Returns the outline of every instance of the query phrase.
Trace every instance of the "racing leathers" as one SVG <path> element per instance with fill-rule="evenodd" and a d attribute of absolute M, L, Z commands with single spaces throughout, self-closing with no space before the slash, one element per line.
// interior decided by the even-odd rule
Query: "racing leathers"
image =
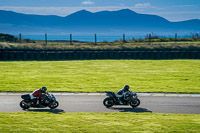
<path fill-rule="evenodd" d="M 123 104 L 123 97 L 125 93 L 125 92 L 129 91 L 124 89 L 126 88 L 123 88 L 121 89 L 115 94 L 118 99 L 120 104 Z"/>
<path fill-rule="evenodd" d="M 37 99 L 37 103 L 35 104 L 39 105 L 39 103 L 42 99 L 42 93 L 41 89 L 38 89 L 36 90 L 30 94 L 29 94 L 31 99 Z"/>

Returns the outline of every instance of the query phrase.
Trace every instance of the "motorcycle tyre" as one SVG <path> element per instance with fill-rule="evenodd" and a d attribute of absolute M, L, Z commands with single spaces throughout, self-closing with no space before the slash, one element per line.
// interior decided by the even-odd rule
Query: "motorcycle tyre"
<path fill-rule="evenodd" d="M 105 98 L 103 102 L 104 106 L 106 106 L 108 108 L 112 107 L 114 104 L 114 100 L 110 97 L 106 97 L 108 98 Z M 109 105 L 105 103 L 108 101 L 112 101 L 112 104 Z"/>
<path fill-rule="evenodd" d="M 23 102 L 25 102 L 25 100 L 22 100 L 20 103 L 20 107 L 23 109 L 29 109 L 31 107 L 29 106 L 23 106 Z"/>
<path fill-rule="evenodd" d="M 136 100 L 138 102 L 136 104 L 132 105 L 131 102 L 133 101 L 130 102 L 130 106 L 133 108 L 134 108 L 140 105 L 140 100 L 139 99 L 135 99 L 134 98 L 134 102 Z"/>
<path fill-rule="evenodd" d="M 55 101 L 54 105 L 56 102 L 56 106 L 50 107 L 52 106 L 47 106 L 51 109 L 54 109 L 58 107 L 59 106 L 59 102 L 57 101 Z"/>

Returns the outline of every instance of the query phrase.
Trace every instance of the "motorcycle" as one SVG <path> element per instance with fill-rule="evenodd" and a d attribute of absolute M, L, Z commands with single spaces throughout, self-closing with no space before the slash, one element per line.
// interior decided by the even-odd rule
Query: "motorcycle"
<path fill-rule="evenodd" d="M 47 91 L 47 93 L 43 93 L 42 95 L 42 99 L 39 105 L 35 104 L 37 103 L 37 99 L 31 99 L 29 94 L 21 95 L 22 100 L 23 99 L 20 103 L 20 107 L 24 109 L 29 109 L 30 107 L 37 108 L 42 108 L 49 107 L 50 109 L 54 109 L 58 107 L 59 105 L 58 101 L 56 101 L 56 99 L 54 95 L 53 94 L 49 94 Z"/>
<path fill-rule="evenodd" d="M 108 97 L 104 99 L 103 103 L 105 107 L 106 106 L 108 108 L 112 107 L 114 105 L 129 105 L 134 108 L 140 105 L 140 100 L 138 98 L 137 93 L 133 91 L 131 92 L 132 91 L 127 91 L 123 96 L 121 99 L 122 104 L 121 102 L 120 104 L 120 99 L 116 97 L 116 94 L 115 93 L 110 91 L 107 91 L 105 92 Z"/>

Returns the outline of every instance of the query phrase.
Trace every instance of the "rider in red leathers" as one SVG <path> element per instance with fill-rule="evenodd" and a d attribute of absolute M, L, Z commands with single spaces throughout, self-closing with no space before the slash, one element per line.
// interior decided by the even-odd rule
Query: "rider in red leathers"
<path fill-rule="evenodd" d="M 29 94 L 31 99 L 37 99 L 36 105 L 39 105 L 40 101 L 41 103 L 42 97 L 42 93 L 46 93 L 47 92 L 47 88 L 45 87 L 41 87 L 43 88 L 40 88 L 36 90 L 30 94 Z"/>

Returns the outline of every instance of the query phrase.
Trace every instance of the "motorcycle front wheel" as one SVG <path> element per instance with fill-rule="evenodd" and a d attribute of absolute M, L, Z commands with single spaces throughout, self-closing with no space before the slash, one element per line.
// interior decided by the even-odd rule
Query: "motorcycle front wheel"
<path fill-rule="evenodd" d="M 20 107 L 24 109 L 27 109 L 31 107 L 29 106 L 27 101 L 23 100 L 20 102 Z"/>
<path fill-rule="evenodd" d="M 56 101 L 51 104 L 49 106 L 50 109 L 54 109 L 58 107 L 59 105 L 58 101 Z"/>
<path fill-rule="evenodd" d="M 114 101 L 113 98 L 109 97 L 108 97 L 106 98 L 105 98 L 103 102 L 104 106 L 106 106 L 108 108 L 113 106 L 114 105 Z"/>
<path fill-rule="evenodd" d="M 140 100 L 139 99 L 135 99 L 130 102 L 130 106 L 134 108 L 140 105 Z"/>

